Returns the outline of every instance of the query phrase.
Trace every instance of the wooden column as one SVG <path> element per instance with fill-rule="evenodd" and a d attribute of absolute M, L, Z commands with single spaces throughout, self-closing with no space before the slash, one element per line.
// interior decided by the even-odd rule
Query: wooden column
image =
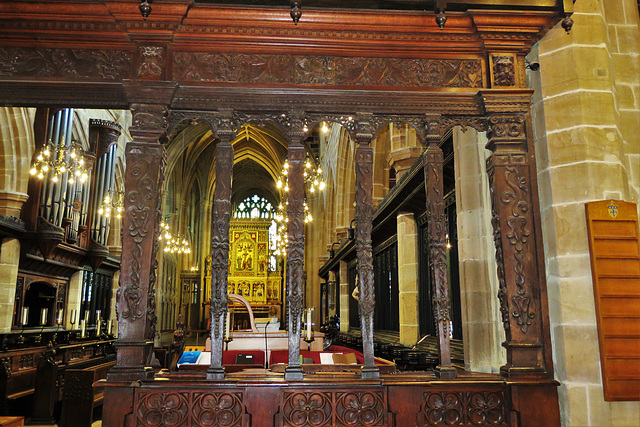
<path fill-rule="evenodd" d="M 215 160 L 216 182 L 215 181 L 212 229 L 212 243 L 211 247 L 212 261 L 211 306 L 211 363 L 207 373 L 207 379 L 219 380 L 224 379 L 224 369 L 222 365 L 222 357 L 225 334 L 225 325 L 228 308 L 228 285 L 229 233 L 231 209 L 232 179 L 234 150 L 230 142 L 235 134 L 229 128 L 216 132 L 221 141 L 216 145 Z"/>
<path fill-rule="evenodd" d="M 305 193 L 303 173 L 304 169 L 305 151 L 302 141 L 304 136 L 302 120 L 291 118 L 292 129 L 289 134 L 288 161 L 289 165 L 288 182 L 289 189 L 287 210 L 288 220 L 287 273 L 287 300 L 289 341 L 288 345 L 289 355 L 288 366 L 285 373 L 285 380 L 298 380 L 303 379 L 303 373 L 300 361 L 300 331 L 304 297 L 303 283 L 304 279 L 304 210 Z"/>
<path fill-rule="evenodd" d="M 439 364 L 434 371 L 441 378 L 456 378 L 456 371 L 451 364 L 450 338 L 451 328 L 451 319 L 446 250 L 446 232 L 445 225 L 443 185 L 443 152 L 439 146 L 441 135 L 438 125 L 439 117 L 428 118 L 427 146 L 424 168 L 427 210 L 430 270 L 432 289 L 432 303 L 438 336 L 439 352 Z"/>
<path fill-rule="evenodd" d="M 534 147 L 531 137 L 531 120 L 529 111 L 531 91 L 526 90 L 480 92 L 489 119 L 488 148 L 492 153 L 487 160 L 487 171 L 490 183 L 492 207 L 492 221 L 498 268 L 500 311 L 506 334 L 507 364 L 501 368 L 501 373 L 507 377 L 542 378 L 553 378 L 547 298 L 538 196 Z"/>
<path fill-rule="evenodd" d="M 108 373 L 108 379 L 128 381 L 150 378 L 154 375 L 151 366 L 156 321 L 155 310 L 155 288 L 158 242 L 162 185 L 165 160 L 164 147 L 157 141 L 165 134 L 167 109 L 165 105 L 153 104 L 132 104 L 133 126 L 129 129 L 134 141 L 127 144 L 125 151 L 126 160 L 124 209 L 122 221 L 122 254 L 120 285 L 117 294 L 118 332 L 117 349 L 117 365 Z"/>
<path fill-rule="evenodd" d="M 356 191 L 355 197 L 356 203 L 355 211 L 356 227 L 356 248 L 359 294 L 359 310 L 363 343 L 364 365 L 362 369 L 362 378 L 379 378 L 379 369 L 375 366 L 374 355 L 374 343 L 373 338 L 375 299 L 373 264 L 372 241 L 372 230 L 373 208 L 372 198 L 373 188 L 373 148 L 369 145 L 374 135 L 369 115 L 358 115 L 357 120 L 357 128 L 355 138 L 357 143 L 355 159 Z"/>

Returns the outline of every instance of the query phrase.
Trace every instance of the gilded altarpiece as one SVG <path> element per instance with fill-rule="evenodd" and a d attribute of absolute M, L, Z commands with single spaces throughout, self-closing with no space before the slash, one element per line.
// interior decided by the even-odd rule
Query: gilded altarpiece
<path fill-rule="evenodd" d="M 269 229 L 271 221 L 253 220 L 231 220 L 230 227 L 229 266 L 228 287 L 228 292 L 243 296 L 252 306 L 275 305 L 281 305 L 282 301 L 281 290 L 281 278 L 279 272 L 270 270 L 269 235 Z"/>

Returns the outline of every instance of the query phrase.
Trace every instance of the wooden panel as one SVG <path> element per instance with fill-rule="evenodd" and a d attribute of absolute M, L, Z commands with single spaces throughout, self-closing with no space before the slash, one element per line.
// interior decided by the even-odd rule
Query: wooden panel
<path fill-rule="evenodd" d="M 636 204 L 620 201 L 608 200 L 597 202 L 587 203 L 586 208 L 596 311 L 597 315 L 601 363 L 605 400 L 640 400 L 640 246 L 638 238 L 638 220 Z"/>

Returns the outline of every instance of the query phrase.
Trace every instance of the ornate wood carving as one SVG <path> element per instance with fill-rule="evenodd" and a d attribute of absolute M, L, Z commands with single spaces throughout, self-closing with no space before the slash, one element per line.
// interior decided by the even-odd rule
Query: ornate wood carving
<path fill-rule="evenodd" d="M 300 365 L 300 330 L 304 299 L 304 200 L 305 196 L 303 170 L 303 165 L 305 158 L 305 150 L 301 140 L 305 134 L 301 114 L 293 113 L 290 118 L 291 128 L 289 135 L 288 161 L 289 165 L 288 186 L 289 184 L 287 211 L 288 219 L 287 276 L 287 298 L 289 342 L 289 359 L 285 379 L 302 379 L 302 369 Z"/>
<path fill-rule="evenodd" d="M 229 233 L 231 209 L 232 180 L 234 151 L 230 142 L 235 133 L 229 128 L 219 130 L 218 135 L 221 139 L 216 148 L 215 158 L 216 178 L 216 184 L 214 192 L 213 220 L 212 225 L 212 280 L 211 303 L 211 364 L 207 375 L 207 379 L 224 379 L 224 371 L 222 364 L 222 356 L 225 322 L 228 305 L 227 295 L 228 290 Z"/>
<path fill-rule="evenodd" d="M 0 47 L 0 76 L 23 77 L 27 78 L 42 77 L 73 79 L 99 79 L 109 81 L 114 81 L 131 78 L 132 74 L 131 62 L 133 58 L 132 53 L 126 50 L 47 48 Z"/>
<path fill-rule="evenodd" d="M 209 392 L 193 390 L 180 391 L 162 390 L 160 391 L 144 391 L 136 393 L 134 411 L 136 418 L 136 425 L 141 427 L 156 426 L 176 427 L 190 425 L 207 427 L 222 426 L 239 426 L 246 425 L 247 414 L 244 404 L 244 396 L 242 392 L 234 391 L 221 391 Z"/>
<path fill-rule="evenodd" d="M 504 391 L 473 391 L 469 392 L 449 391 L 437 391 L 424 394 L 424 402 L 418 417 L 418 425 L 424 426 L 439 425 L 455 425 L 459 426 L 486 425 L 495 425 L 504 426 L 508 425 L 507 407 Z"/>
<path fill-rule="evenodd" d="M 306 56 L 263 54 L 191 52 L 179 52 L 174 55 L 173 68 L 174 75 L 177 79 L 185 81 L 200 81 L 226 83 L 257 83 L 262 84 L 281 83 L 301 85 L 321 85 L 342 86 L 346 85 L 420 87 L 424 88 L 435 87 L 479 88 L 483 85 L 482 63 L 481 59 L 454 59 L 448 60 L 356 57 Z"/>
<path fill-rule="evenodd" d="M 490 55 L 492 78 L 493 87 L 516 87 L 516 57 L 512 54 L 500 54 L 498 55 Z"/>
<path fill-rule="evenodd" d="M 547 317 L 542 301 L 546 304 L 546 283 L 540 273 L 540 264 L 545 262 L 539 258 L 534 214 L 537 209 L 537 196 L 534 190 L 536 183 L 536 171 L 531 150 L 533 149 L 526 132 L 530 91 L 510 97 L 505 96 L 504 103 L 498 101 L 497 96 L 484 94 L 485 107 L 491 112 L 489 118 L 488 149 L 493 153 L 487 160 L 487 172 L 490 180 L 494 237 L 498 267 L 500 309 L 506 334 L 507 364 L 500 369 L 503 374 L 509 376 L 540 376 L 549 375 L 551 363 L 543 348 L 549 344 L 548 327 L 542 321 Z M 504 112 L 505 104 L 514 106 L 511 113 Z"/>
<path fill-rule="evenodd" d="M 145 80 L 156 80 L 161 78 L 163 74 L 163 70 L 164 54 L 165 48 L 160 46 L 140 46 L 139 48 L 140 64 L 137 71 L 138 78 Z"/>
<path fill-rule="evenodd" d="M 362 371 L 363 378 L 376 378 L 380 375 L 374 361 L 373 330 L 373 322 L 375 301 L 372 243 L 373 193 L 373 150 L 370 144 L 374 131 L 371 121 L 371 115 L 360 115 L 356 118 L 357 124 L 355 138 L 358 144 L 355 155 L 356 164 L 355 169 L 356 185 L 355 206 L 356 234 L 356 249 L 358 277 L 359 301 L 359 308 L 363 343 L 364 365 Z"/>
<path fill-rule="evenodd" d="M 444 161 L 442 149 L 438 146 L 441 136 L 439 129 L 440 116 L 428 117 L 428 127 L 429 131 L 427 136 L 428 146 L 425 154 L 426 158 L 424 166 L 425 184 L 427 207 L 430 269 L 432 288 L 432 304 L 439 342 L 439 364 L 435 371 L 441 378 L 456 378 L 456 372 L 451 365 L 450 342 L 450 324 L 451 320 L 448 277 L 447 270 L 446 241 L 443 184 L 443 165 Z"/>
<path fill-rule="evenodd" d="M 156 322 L 155 309 L 155 270 L 157 266 L 158 237 L 160 218 L 160 189 L 162 184 L 165 155 L 163 146 L 157 142 L 160 136 L 164 133 L 166 125 L 166 107 L 158 105 L 133 104 L 133 126 L 129 129 L 136 142 L 128 143 L 125 151 L 126 159 L 124 210 L 122 222 L 123 237 L 122 242 L 123 253 L 128 255 L 122 259 L 120 282 L 120 287 L 117 292 L 117 307 L 119 334 L 118 364 L 109 374 L 110 378 L 131 379 L 147 378 L 148 372 L 144 367 L 149 365 L 151 360 L 152 340 Z"/>
<path fill-rule="evenodd" d="M 346 426 L 381 426 L 388 425 L 386 395 L 383 391 L 375 390 L 360 389 L 345 391 L 312 391 L 302 390 L 282 393 L 280 412 L 282 419 L 282 425 L 291 426 L 333 426 L 337 425 Z"/>

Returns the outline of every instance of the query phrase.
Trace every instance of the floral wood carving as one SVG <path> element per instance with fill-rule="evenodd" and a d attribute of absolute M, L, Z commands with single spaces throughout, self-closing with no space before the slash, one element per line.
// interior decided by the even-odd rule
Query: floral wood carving
<path fill-rule="evenodd" d="M 330 426 L 332 419 L 332 403 L 331 401 L 332 393 L 301 392 L 297 393 L 287 393 L 282 409 L 284 425 L 297 426 Z"/>
<path fill-rule="evenodd" d="M 481 88 L 483 83 L 482 64 L 481 59 L 454 59 L 448 60 L 389 58 L 306 56 L 234 53 L 221 53 L 179 52 L 174 55 L 173 70 L 177 79 L 182 80 L 234 83 L 256 83 L 260 84 L 277 83 L 308 85 L 352 85 L 410 87 L 440 87 Z"/>
<path fill-rule="evenodd" d="M 98 79 L 111 81 L 131 78 L 132 74 L 131 64 L 133 57 L 132 53 L 128 51 L 112 50 L 77 49 L 55 48 L 34 48 L 0 47 L 0 76 L 7 76 L 31 78 L 38 77 L 85 79 Z"/>
<path fill-rule="evenodd" d="M 288 301 L 289 305 L 289 323 L 291 334 L 297 338 L 303 306 L 304 230 L 304 186 L 302 172 L 302 166 L 305 156 L 303 147 L 289 145 L 289 171 L 288 216 L 288 259 L 287 266 L 289 277 Z"/>
<path fill-rule="evenodd" d="M 242 425 L 242 417 L 245 413 L 242 393 L 193 393 L 192 398 L 192 415 L 195 422 L 191 425 L 206 426 L 235 426 Z"/>
<path fill-rule="evenodd" d="M 142 46 L 139 48 L 140 54 L 140 65 L 137 72 L 139 78 L 144 80 L 151 79 L 159 79 L 162 75 L 162 65 L 164 52 L 164 48 L 159 46 Z"/>
<path fill-rule="evenodd" d="M 142 395 L 137 403 L 137 410 L 138 426 L 152 427 L 175 427 L 187 425 L 187 419 L 189 416 L 189 409 L 188 394 L 173 392 L 167 393 L 160 392 Z"/>

